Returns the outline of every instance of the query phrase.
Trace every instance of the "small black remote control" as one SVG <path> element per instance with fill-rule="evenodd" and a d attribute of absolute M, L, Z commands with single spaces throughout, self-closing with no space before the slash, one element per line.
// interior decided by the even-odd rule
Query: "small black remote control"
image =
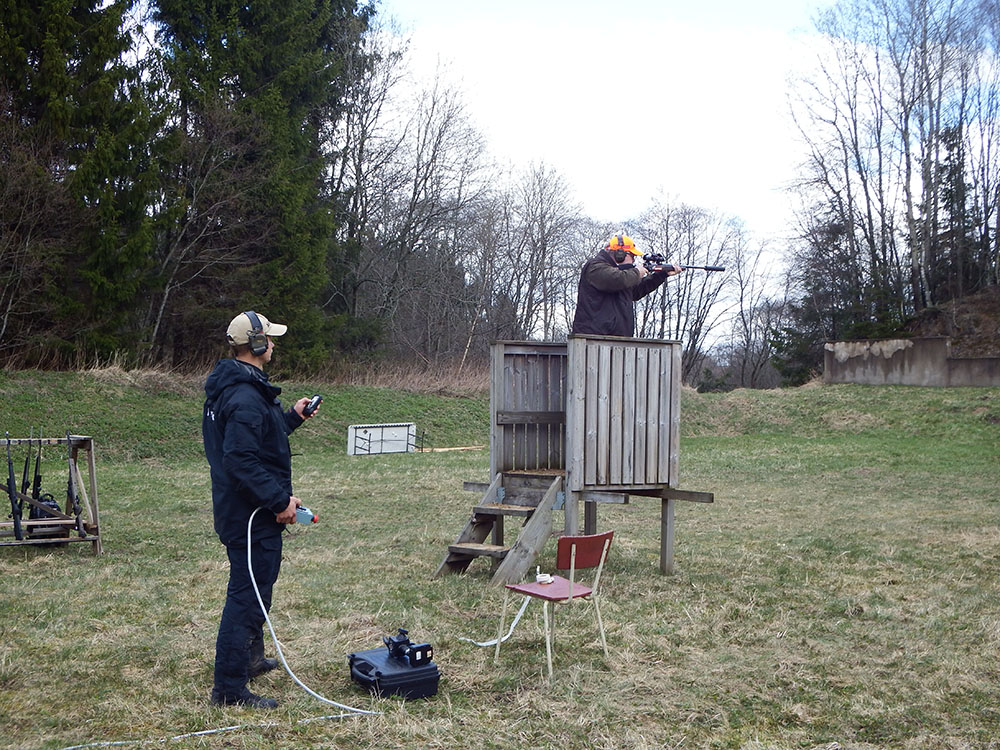
<path fill-rule="evenodd" d="M 312 414 L 320 404 L 323 400 L 321 395 L 315 394 L 309 402 L 303 409 L 303 414 L 307 417 L 312 415 Z"/>

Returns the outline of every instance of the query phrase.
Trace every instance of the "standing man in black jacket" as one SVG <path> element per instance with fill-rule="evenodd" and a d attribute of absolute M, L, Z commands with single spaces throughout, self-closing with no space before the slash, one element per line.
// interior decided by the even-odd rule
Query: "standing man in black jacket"
<path fill-rule="evenodd" d="M 620 234 L 612 237 L 601 251 L 584 265 L 580 277 L 576 310 L 571 333 L 631 337 L 635 335 L 635 319 L 634 302 L 650 293 L 664 283 L 668 277 L 681 272 L 684 268 L 674 265 L 649 273 L 642 264 L 637 264 L 636 260 L 641 254 L 630 237 Z"/>
<path fill-rule="evenodd" d="M 270 383 L 262 367 L 271 360 L 275 338 L 286 333 L 287 326 L 270 322 L 265 316 L 249 311 L 236 316 L 228 327 L 227 336 L 234 358 L 219 361 L 205 383 L 206 398 L 202 426 L 204 446 L 211 472 L 215 532 L 228 551 L 230 576 L 217 638 L 212 703 L 217 705 L 240 704 L 258 708 L 276 708 L 277 701 L 252 694 L 247 687 L 248 680 L 277 667 L 277 660 L 264 658 L 263 630 L 264 618 L 252 586 L 247 561 L 248 526 L 252 513 L 259 508 L 249 534 L 253 571 L 265 607 L 270 608 L 272 590 L 280 568 L 284 524 L 296 522 L 296 508 L 302 504 L 292 491 L 289 436 L 307 417 L 303 411 L 310 398 L 301 398 L 289 411 L 284 411 L 278 398 L 282 388 Z"/>

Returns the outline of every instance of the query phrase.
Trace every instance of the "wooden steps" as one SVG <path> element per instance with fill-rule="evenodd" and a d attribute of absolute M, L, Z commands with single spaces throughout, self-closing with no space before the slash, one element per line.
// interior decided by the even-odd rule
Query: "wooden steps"
<path fill-rule="evenodd" d="M 448 546 L 448 551 L 434 577 L 449 573 L 462 573 L 479 557 L 490 557 L 493 567 L 492 583 L 510 583 L 519 581 L 527 571 L 552 533 L 552 511 L 563 485 L 562 472 L 531 475 L 498 473 L 489 485 L 475 485 L 476 489 L 486 488 L 482 500 L 472 508 L 469 520 L 454 542 Z M 508 547 L 504 542 L 504 521 L 506 517 L 524 519 L 524 524 L 515 543 Z"/>
<path fill-rule="evenodd" d="M 535 510 L 536 506 L 501 504 L 487 504 L 485 505 L 477 505 L 472 509 L 474 514 L 483 515 L 515 516 L 526 517 L 532 515 Z"/>
<path fill-rule="evenodd" d="M 506 556 L 509 550 L 505 546 L 482 543 L 467 542 L 449 545 L 449 553 L 460 555 L 467 555 L 471 558 L 479 556 L 488 556 L 501 559 Z"/>

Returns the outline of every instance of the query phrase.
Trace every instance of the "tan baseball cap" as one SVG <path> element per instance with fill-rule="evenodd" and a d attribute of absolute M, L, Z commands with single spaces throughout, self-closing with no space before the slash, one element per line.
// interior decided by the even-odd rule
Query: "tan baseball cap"
<path fill-rule="evenodd" d="M 270 322 L 264 315 L 250 311 L 239 314 L 230 323 L 227 330 L 227 339 L 232 345 L 248 344 L 250 336 L 256 332 L 254 317 L 259 321 L 260 329 L 259 333 L 272 337 L 281 336 L 287 332 L 287 326 Z"/>

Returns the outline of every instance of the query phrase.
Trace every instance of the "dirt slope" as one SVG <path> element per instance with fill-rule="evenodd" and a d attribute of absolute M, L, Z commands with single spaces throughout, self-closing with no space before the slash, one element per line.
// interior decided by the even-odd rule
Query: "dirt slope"
<path fill-rule="evenodd" d="M 904 330 L 913 336 L 950 336 L 952 340 L 951 354 L 956 357 L 1000 357 L 1000 287 L 994 286 L 982 292 L 924 310 L 905 325 Z"/>

